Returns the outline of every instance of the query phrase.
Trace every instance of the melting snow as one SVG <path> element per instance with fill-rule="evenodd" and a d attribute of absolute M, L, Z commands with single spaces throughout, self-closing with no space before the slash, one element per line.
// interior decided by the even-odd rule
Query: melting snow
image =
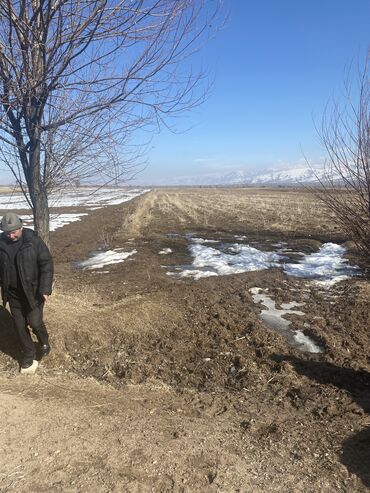
<path fill-rule="evenodd" d="M 81 268 L 90 270 L 95 269 L 99 269 L 107 265 L 119 263 L 138 252 L 135 249 L 130 252 L 125 252 L 114 250 L 108 250 L 108 251 L 96 253 L 89 259 L 77 263 L 77 266 Z"/>
<path fill-rule="evenodd" d="M 284 272 L 291 276 L 312 279 L 316 280 L 321 285 L 326 286 L 330 286 L 340 281 L 348 278 L 358 273 L 359 267 L 347 265 L 348 260 L 342 257 L 346 250 L 342 246 L 332 243 L 326 243 L 320 248 L 318 252 L 306 255 L 297 263 L 284 264 Z"/>
<path fill-rule="evenodd" d="M 165 248 L 159 251 L 160 256 L 161 255 L 166 255 L 172 253 L 172 249 L 170 248 Z"/>
<path fill-rule="evenodd" d="M 191 238 L 192 242 L 198 244 L 216 243 L 219 243 L 219 241 L 210 239 L 195 238 Z"/>
<path fill-rule="evenodd" d="M 360 269 L 356 266 L 348 266 L 348 260 L 344 258 L 345 248 L 333 243 L 324 244 L 317 252 L 309 255 L 301 254 L 303 258 L 298 263 L 286 262 L 288 258 L 285 253 L 278 251 L 262 251 L 249 245 L 239 243 L 229 244 L 223 244 L 214 240 L 204 240 L 200 238 L 192 238 L 188 236 L 191 241 L 189 249 L 194 261 L 190 266 L 180 267 L 180 272 L 168 272 L 169 275 L 174 275 L 178 277 L 192 277 L 196 279 L 212 276 L 235 274 L 272 268 L 281 267 L 287 275 L 312 279 L 326 287 L 357 274 Z M 204 244 L 213 241 L 219 244 L 212 247 Z M 294 255 L 298 252 L 290 252 Z"/>
<path fill-rule="evenodd" d="M 322 353 L 324 352 L 323 348 L 318 345 L 309 337 L 305 335 L 302 331 L 298 330 L 294 333 L 293 337 L 299 346 L 298 347 L 300 350 L 313 353 Z"/>
<path fill-rule="evenodd" d="M 129 189 L 111 188 L 103 187 L 97 190 L 92 187 L 85 187 L 74 189 L 66 189 L 60 194 L 51 195 L 49 201 L 49 207 L 77 207 L 82 206 L 94 208 L 100 208 L 109 205 L 116 205 L 130 200 L 149 191 L 149 189 Z M 0 194 L 0 209 L 29 209 L 29 206 L 22 194 L 18 193 L 12 194 Z"/>
<path fill-rule="evenodd" d="M 275 301 L 264 293 L 261 288 L 251 288 L 250 291 L 256 304 L 261 303 L 267 308 L 261 311 L 260 318 L 270 327 L 283 335 L 292 346 L 298 348 L 299 350 L 314 353 L 322 353 L 323 349 L 301 331 L 300 330 L 292 331 L 289 327 L 293 322 L 282 317 L 288 314 L 294 314 L 300 316 L 306 315 L 304 312 L 297 310 L 292 310 L 292 308 L 304 305 L 303 303 L 294 302 L 281 304 L 281 309 L 277 309 Z"/>
<path fill-rule="evenodd" d="M 196 279 L 209 276 L 234 274 L 251 271 L 267 269 L 271 267 L 276 267 L 279 265 L 278 261 L 283 257 L 275 252 L 263 252 L 249 246 L 237 244 L 229 245 L 223 245 L 223 250 L 224 251 L 197 243 L 190 246 L 190 251 L 194 259 L 192 266 L 175 275 L 182 277 L 186 277 L 190 276 Z"/>
<path fill-rule="evenodd" d="M 127 190 L 116 188 L 103 188 L 97 190 L 94 188 L 84 188 L 65 190 L 61 196 L 50 196 L 50 207 L 78 207 L 82 206 L 86 207 L 90 210 L 95 210 L 108 205 L 116 205 L 130 200 L 149 191 L 150 190 L 134 189 Z M 29 209 L 29 206 L 22 194 L 15 193 L 13 194 L 0 194 L 0 209 L 9 210 Z M 57 229 L 73 222 L 81 220 L 87 213 L 63 213 L 59 214 L 50 214 L 50 231 L 54 231 Z M 31 214 L 21 215 L 26 227 L 33 229 L 33 218 Z"/>
<path fill-rule="evenodd" d="M 88 215 L 87 213 L 63 213 L 65 214 L 50 215 L 50 231 L 55 231 L 55 230 L 73 222 L 81 220 L 81 217 Z M 21 215 L 24 222 L 25 227 L 33 229 L 33 217 L 30 215 Z"/>

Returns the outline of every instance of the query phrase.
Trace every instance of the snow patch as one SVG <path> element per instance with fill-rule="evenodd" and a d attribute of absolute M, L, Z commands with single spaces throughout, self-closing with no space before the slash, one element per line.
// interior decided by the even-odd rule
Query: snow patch
<path fill-rule="evenodd" d="M 298 252 L 289 252 L 293 255 L 302 255 L 302 259 L 296 262 L 287 262 L 287 252 L 281 251 L 263 251 L 249 245 L 240 243 L 224 244 L 220 241 L 192 237 L 188 234 L 187 237 L 191 242 L 189 249 L 194 261 L 190 265 L 174 267 L 175 272 L 168 272 L 168 275 L 174 275 L 181 278 L 186 277 L 200 278 L 218 275 L 227 275 L 273 268 L 282 268 L 285 273 L 290 276 L 310 279 L 324 287 L 331 286 L 340 281 L 358 274 L 360 269 L 356 266 L 350 266 L 344 256 L 346 250 L 342 246 L 332 243 L 326 243 L 317 252 L 308 255 Z M 211 247 L 206 244 L 212 241 L 218 244 Z M 274 244 L 280 248 L 282 243 Z"/>
<path fill-rule="evenodd" d="M 299 330 L 293 331 L 290 328 L 292 321 L 285 319 L 284 316 L 294 314 L 300 316 L 305 316 L 304 312 L 297 310 L 293 310 L 292 308 L 305 305 L 302 303 L 294 302 L 281 304 L 281 309 L 276 308 L 276 304 L 274 300 L 265 294 L 267 291 L 260 288 L 254 287 L 249 290 L 255 303 L 264 305 L 266 309 L 261 310 L 260 317 L 266 324 L 266 325 L 284 336 L 290 345 L 304 352 L 317 353 L 322 353 L 324 350 L 309 337 Z"/>
<path fill-rule="evenodd" d="M 279 266 L 280 255 L 274 252 L 263 252 L 247 245 L 235 244 L 221 246 L 222 250 L 197 243 L 190 246 L 190 252 L 194 259 L 191 268 L 185 268 L 181 273 L 175 274 L 180 277 L 193 277 L 197 279 L 210 276 L 236 274 L 250 271 L 261 270 Z"/>
<path fill-rule="evenodd" d="M 52 195 L 49 200 L 49 207 L 86 207 L 91 211 L 110 205 L 117 205 L 129 201 L 138 196 L 151 191 L 148 189 L 133 189 L 127 190 L 116 188 L 103 188 L 97 190 L 93 188 L 68 189 L 59 195 Z M 29 210 L 29 205 L 22 194 L 16 193 L 14 194 L 0 194 L 0 209 L 7 210 Z M 82 217 L 88 215 L 88 213 L 64 213 L 60 214 L 50 214 L 50 232 L 55 230 L 73 222 L 81 220 Z M 31 214 L 21 215 L 26 227 L 33 229 L 33 218 Z"/>
<path fill-rule="evenodd" d="M 284 264 L 284 272 L 293 277 L 300 277 L 314 280 L 319 284 L 323 286 L 331 286 L 338 282 L 349 278 L 358 273 L 359 268 L 356 266 L 348 266 L 348 260 L 344 258 L 345 248 L 339 245 L 332 243 L 326 243 L 320 248 L 318 252 L 306 255 L 297 263 Z"/>
<path fill-rule="evenodd" d="M 172 253 L 172 249 L 170 248 L 165 248 L 159 251 L 160 256 L 161 255 L 167 255 L 171 253 Z"/>
<path fill-rule="evenodd" d="M 99 269 L 108 265 L 120 263 L 129 257 L 137 253 L 137 251 L 133 250 L 130 252 L 123 252 L 115 250 L 108 250 L 108 251 L 96 253 L 89 259 L 83 261 L 77 262 L 77 267 L 88 270 Z"/>

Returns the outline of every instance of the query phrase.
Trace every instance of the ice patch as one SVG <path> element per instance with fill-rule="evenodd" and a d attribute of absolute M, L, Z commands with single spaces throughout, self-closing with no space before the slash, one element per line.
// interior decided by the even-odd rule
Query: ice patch
<path fill-rule="evenodd" d="M 254 287 L 249 290 L 253 297 L 253 301 L 257 304 L 261 303 L 267 308 L 262 310 L 261 309 L 260 317 L 266 324 L 269 327 L 283 335 L 290 345 L 304 352 L 318 353 L 322 353 L 324 349 L 319 346 L 309 337 L 299 330 L 293 331 L 289 327 L 293 322 L 282 317 L 288 314 L 294 314 L 300 316 L 305 316 L 304 312 L 297 310 L 293 310 L 292 308 L 305 305 L 302 303 L 294 302 L 281 304 L 282 309 L 277 309 L 275 301 L 270 297 L 266 295 L 261 288 Z"/>
<path fill-rule="evenodd" d="M 293 336 L 295 341 L 299 344 L 299 349 L 306 352 L 315 353 L 322 353 L 324 352 L 322 348 L 318 345 L 309 337 L 305 335 L 302 331 L 298 330 L 296 330 Z"/>
<path fill-rule="evenodd" d="M 301 303 L 293 301 L 289 303 L 282 303 L 281 305 L 282 309 L 286 310 L 290 310 L 295 307 L 302 306 L 305 304 L 303 303 Z"/>

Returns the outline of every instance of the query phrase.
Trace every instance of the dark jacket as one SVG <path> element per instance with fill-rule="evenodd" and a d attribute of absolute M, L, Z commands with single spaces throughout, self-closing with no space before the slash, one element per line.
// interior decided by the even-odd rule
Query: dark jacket
<path fill-rule="evenodd" d="M 50 295 L 52 291 L 53 275 L 53 261 L 49 249 L 33 230 L 27 228 L 23 228 L 23 242 L 16 256 L 16 260 L 19 277 L 24 293 L 31 309 L 35 308 L 43 294 Z M 7 239 L 3 232 L 0 236 L 0 279 L 1 291 L 4 307 L 8 300 L 8 293 L 10 273 L 10 258 L 7 252 L 6 245 Z"/>

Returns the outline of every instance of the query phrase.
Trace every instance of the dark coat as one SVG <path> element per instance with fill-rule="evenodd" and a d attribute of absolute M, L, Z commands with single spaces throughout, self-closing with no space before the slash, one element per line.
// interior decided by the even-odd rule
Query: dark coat
<path fill-rule="evenodd" d="M 50 295 L 52 291 L 53 277 L 53 261 L 49 249 L 33 230 L 27 228 L 23 228 L 23 242 L 17 254 L 16 259 L 19 277 L 24 293 L 31 309 L 35 308 L 43 294 Z M 1 291 L 4 307 L 8 300 L 8 292 L 10 273 L 10 259 L 6 249 L 6 238 L 3 232 L 0 236 L 0 279 Z"/>

